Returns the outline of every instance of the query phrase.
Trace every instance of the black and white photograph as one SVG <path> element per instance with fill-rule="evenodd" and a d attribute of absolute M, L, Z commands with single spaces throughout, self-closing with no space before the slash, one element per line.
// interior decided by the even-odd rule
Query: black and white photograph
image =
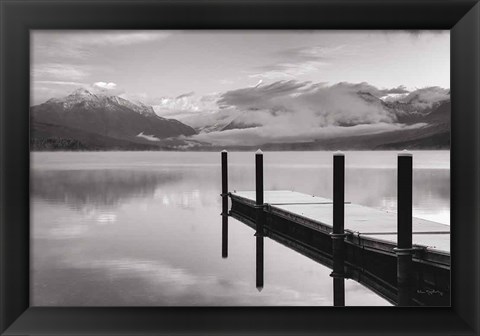
<path fill-rule="evenodd" d="M 450 30 L 30 30 L 30 37 L 30 305 L 38 307 L 94 307 L 337 306 L 450 306 L 450 147 L 451 141 Z"/>

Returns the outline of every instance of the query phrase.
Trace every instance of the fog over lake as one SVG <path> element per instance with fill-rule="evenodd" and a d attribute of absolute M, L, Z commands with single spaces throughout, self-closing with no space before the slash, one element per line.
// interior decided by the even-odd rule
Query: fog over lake
<path fill-rule="evenodd" d="M 331 306 L 333 302 L 331 270 L 269 239 L 265 239 L 265 283 L 262 292 L 255 287 L 255 231 L 233 218 L 229 218 L 229 251 L 227 260 L 221 257 L 221 198 L 220 153 L 203 152 L 32 152 L 31 177 L 31 304 L 37 306 L 171 306 L 306 305 Z M 388 211 L 396 211 L 396 177 L 397 151 L 360 151 L 346 153 L 346 201 Z M 293 190 L 332 199 L 332 152 L 264 152 L 265 190 Z M 450 224 L 450 151 L 414 151 L 413 216 Z M 254 152 L 231 152 L 229 156 L 229 190 L 254 190 Z M 346 305 L 391 305 L 384 299 L 352 280 L 346 280 Z"/>

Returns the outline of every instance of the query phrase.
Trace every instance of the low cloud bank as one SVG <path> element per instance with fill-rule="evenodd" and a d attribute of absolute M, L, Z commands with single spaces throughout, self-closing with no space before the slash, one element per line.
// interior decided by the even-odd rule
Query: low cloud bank
<path fill-rule="evenodd" d="M 403 86 L 386 89 L 379 89 L 367 83 L 352 84 L 344 82 L 333 85 L 289 80 L 243 88 L 209 96 L 197 97 L 192 93 L 181 95 L 175 98 L 163 98 L 155 108 L 157 114 L 167 117 L 177 118 L 183 122 L 198 129 L 200 133 L 185 139 L 206 142 L 215 145 L 258 145 L 266 143 L 278 143 L 307 142 L 330 138 L 371 134 L 422 127 L 426 124 L 405 125 L 398 122 L 396 110 L 387 104 L 393 102 L 410 104 L 420 111 L 438 102 L 449 98 L 449 90 L 436 87 L 424 88 L 410 92 Z"/>
<path fill-rule="evenodd" d="M 282 124 L 290 127 L 292 123 L 320 127 L 346 125 L 351 126 L 360 124 L 385 123 L 395 122 L 395 115 L 383 107 L 380 100 L 370 99 L 363 94 L 372 94 L 367 90 L 363 90 L 356 85 L 345 83 L 329 86 L 322 84 L 313 84 L 308 82 L 286 81 L 282 81 L 254 88 L 249 88 L 226 92 L 219 101 L 219 105 L 234 107 L 242 112 L 239 121 L 263 125 Z"/>
<path fill-rule="evenodd" d="M 277 125 L 257 127 L 256 128 L 238 129 L 198 134 L 184 139 L 206 142 L 216 145 L 233 146 L 237 145 L 246 146 L 251 146 L 269 143 L 295 143 L 316 141 L 324 139 L 336 138 L 380 133 L 392 131 L 419 128 L 427 124 L 421 123 L 410 125 L 379 123 L 370 125 L 359 125 L 348 127 L 337 126 L 319 127 L 309 126 L 311 127 L 284 127 L 284 125 Z"/>
<path fill-rule="evenodd" d="M 218 95 L 215 94 L 198 97 L 193 91 L 188 93 L 182 94 L 176 97 L 165 97 L 154 99 L 151 103 L 154 110 L 157 115 L 167 118 L 171 118 L 179 120 L 183 122 L 184 119 L 189 118 L 205 117 L 218 111 L 218 107 L 217 103 Z M 199 126 L 193 122 L 194 126 L 192 126 L 192 122 L 188 125 L 195 127 Z"/>

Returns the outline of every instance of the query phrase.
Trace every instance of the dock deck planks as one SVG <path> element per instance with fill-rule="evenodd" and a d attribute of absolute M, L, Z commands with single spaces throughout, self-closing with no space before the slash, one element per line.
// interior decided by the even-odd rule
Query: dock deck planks
<path fill-rule="evenodd" d="M 392 244 L 396 244 L 397 236 L 397 213 L 384 211 L 346 202 L 345 207 L 345 230 L 359 236 Z M 264 202 L 270 205 L 270 207 L 317 222 L 332 228 L 333 214 L 333 200 L 292 191 L 278 190 L 280 191 L 264 191 Z M 448 225 L 418 218 L 413 218 L 413 244 L 419 246 L 427 247 L 427 249 L 450 253 L 450 226 Z M 245 199 L 255 203 L 255 191 L 234 191 L 231 194 Z"/>

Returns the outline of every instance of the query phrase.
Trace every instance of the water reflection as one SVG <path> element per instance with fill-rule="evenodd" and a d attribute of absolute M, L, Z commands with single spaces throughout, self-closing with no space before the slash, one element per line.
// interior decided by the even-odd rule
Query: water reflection
<path fill-rule="evenodd" d="M 332 304 L 336 307 L 344 307 L 345 305 L 345 279 L 342 277 L 333 277 L 333 295 L 334 299 L 333 300 L 334 304 Z"/>
<path fill-rule="evenodd" d="M 306 253 L 301 247 L 298 251 L 294 244 L 288 247 L 294 251 L 300 255 L 304 254 L 307 255 L 321 266 L 325 265 L 331 268 L 332 272 L 328 274 L 323 274 L 320 278 L 316 279 L 318 286 L 325 286 L 327 275 L 331 278 L 332 292 L 333 299 L 331 304 L 335 307 L 345 307 L 347 293 L 352 293 L 351 289 L 347 290 L 346 285 L 348 281 L 357 285 L 362 284 L 376 293 L 392 304 L 398 306 L 406 307 L 411 306 L 448 306 L 450 303 L 449 294 L 436 289 L 437 285 L 445 285 L 440 283 L 435 286 L 424 281 L 422 270 L 417 274 L 418 278 L 409 282 L 402 282 L 390 283 L 377 275 L 371 274 L 364 270 L 362 266 L 349 264 L 348 267 L 345 261 L 345 251 L 334 247 L 332 251 L 332 258 L 329 262 L 325 255 L 318 255 L 313 251 Z M 260 293 L 265 288 L 269 289 L 272 285 L 271 282 L 265 285 L 264 281 L 265 265 L 264 243 L 270 239 L 270 230 L 266 230 L 266 234 L 256 229 L 254 240 L 256 244 L 255 249 L 255 286 Z M 283 273 L 279 276 L 285 276 L 290 273 L 289 267 L 280 263 L 277 266 L 281 268 Z M 275 241 L 279 237 L 275 235 L 272 239 Z M 300 281 L 308 281 L 302 277 Z M 285 244 L 285 239 L 282 244 L 288 246 L 289 244 Z"/>
<path fill-rule="evenodd" d="M 264 239 L 263 232 L 259 232 L 258 229 L 255 235 L 256 237 L 256 288 L 260 291 L 263 289 L 264 285 Z"/>
<path fill-rule="evenodd" d="M 79 209 L 87 207 L 106 208 L 113 208 L 118 207 L 121 203 L 136 197 L 158 197 L 159 187 L 164 186 L 171 185 L 182 179 L 181 173 L 170 172 L 166 173 L 154 173 L 146 171 L 112 170 L 107 170 L 91 170 L 79 171 L 73 170 L 57 171 L 33 171 L 32 176 L 32 196 L 47 200 L 52 203 L 63 203 L 74 209 Z"/>
<path fill-rule="evenodd" d="M 219 153 L 146 153 L 35 153 L 32 160 L 31 223 L 32 245 L 32 305 L 62 306 L 239 305 L 332 305 L 331 270 L 269 239 L 252 238 L 252 230 L 233 218 L 223 217 L 220 231 L 218 215 L 221 211 Z M 265 189 L 290 189 L 330 197 L 331 183 L 328 167 L 322 167 L 323 157 L 299 153 L 269 153 L 265 157 Z M 389 172 L 376 169 L 365 169 L 361 174 L 349 173 L 347 160 L 347 180 L 351 176 L 351 183 L 346 186 L 347 198 L 352 201 L 381 207 L 394 193 L 396 178 Z M 421 185 L 431 189 L 428 193 L 414 186 L 414 191 L 429 199 L 418 202 L 428 210 L 449 209 L 448 171 L 424 169 L 418 176 Z M 251 153 L 236 153 L 230 156 L 229 190 L 254 190 L 254 177 Z M 349 305 L 389 305 L 386 301 L 357 283 L 345 280 L 345 302 Z M 268 285 L 259 293 L 251 282 L 256 277 L 268 279 Z M 292 162 L 304 164 L 304 167 L 289 166 Z M 257 239 L 263 243 L 263 248 L 257 250 Z M 257 259 L 262 266 L 257 273 Z"/>
<path fill-rule="evenodd" d="M 228 214 L 223 214 L 222 212 L 222 258 L 228 258 Z"/>
<path fill-rule="evenodd" d="M 333 251 L 332 255 L 333 259 L 333 270 L 330 275 L 333 279 L 333 305 L 337 307 L 341 307 L 345 306 L 345 248 L 344 244 L 343 237 L 340 239 L 335 239 L 332 243 Z"/>
<path fill-rule="evenodd" d="M 32 169 L 32 195 L 46 200 L 52 203 L 63 203 L 75 208 L 90 207 L 114 207 L 133 198 L 146 197 L 153 197 L 162 201 L 165 206 L 194 206 L 198 200 L 203 206 L 205 202 L 219 203 L 218 197 L 212 199 L 205 195 L 208 191 L 219 192 L 219 167 L 198 166 L 193 162 L 194 171 L 183 165 L 172 169 L 163 168 L 157 169 L 125 169 L 111 168 L 78 170 L 74 169 L 47 169 L 42 161 L 42 169 Z M 310 194 L 331 198 L 332 182 L 332 172 L 331 167 L 320 164 L 319 159 L 311 157 L 312 163 L 302 168 L 277 163 L 275 157 L 285 156 L 285 161 L 298 162 L 284 154 L 270 153 L 266 155 L 265 174 L 265 190 L 294 190 Z M 347 155 L 346 164 L 346 197 L 348 201 L 389 211 L 396 211 L 396 172 L 394 167 L 387 167 L 383 169 L 363 168 L 352 168 Z M 450 193 L 450 171 L 446 169 L 423 168 L 414 170 L 413 200 L 414 204 L 414 215 L 435 219 L 442 222 L 449 223 Z M 230 168 L 230 182 L 232 190 L 254 190 L 253 167 L 243 164 L 236 164 L 235 159 Z M 186 187 L 191 182 L 198 188 L 184 188 L 181 194 L 177 192 L 165 194 L 165 190 L 171 190 L 170 186 L 181 184 Z M 235 153 L 241 157 L 249 153 Z M 75 168 L 78 164 L 74 163 L 71 167 Z M 270 165 L 269 160 L 274 160 Z"/>

